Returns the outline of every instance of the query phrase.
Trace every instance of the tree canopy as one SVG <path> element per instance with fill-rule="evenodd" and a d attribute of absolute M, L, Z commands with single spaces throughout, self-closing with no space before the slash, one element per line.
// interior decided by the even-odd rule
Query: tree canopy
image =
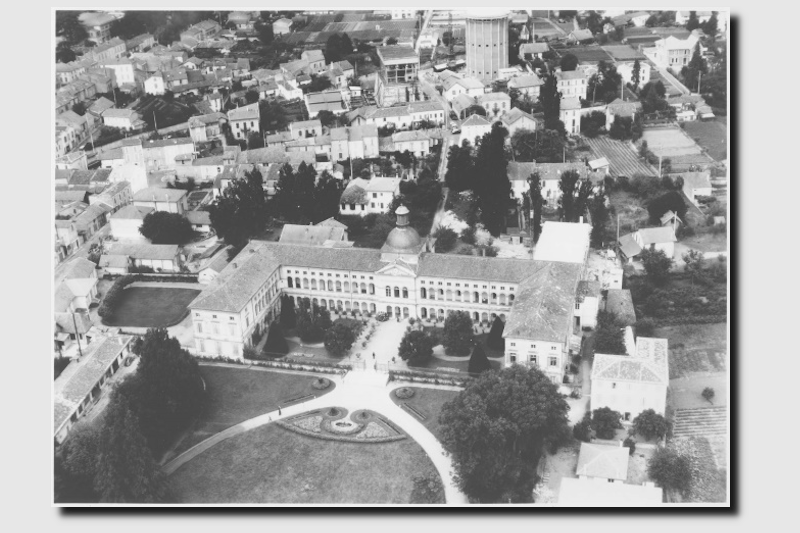
<path fill-rule="evenodd" d="M 589 179 L 582 180 L 576 170 L 569 170 L 562 173 L 559 183 L 559 187 L 561 194 L 559 201 L 559 211 L 561 219 L 567 222 L 577 222 L 580 217 L 584 215 L 588 206 L 593 190 L 593 185 Z"/>
<path fill-rule="evenodd" d="M 409 366 L 424 366 L 433 354 L 434 341 L 429 334 L 419 330 L 413 330 L 406 333 L 402 339 L 398 349 L 398 354 L 401 359 L 408 362 Z"/>
<path fill-rule="evenodd" d="M 668 257 L 663 250 L 654 250 L 646 249 L 641 252 L 640 258 L 642 262 L 648 279 L 657 285 L 661 285 L 665 283 L 669 276 L 669 272 L 673 264 L 672 258 Z"/>
<path fill-rule="evenodd" d="M 444 325 L 443 337 L 442 341 L 445 351 L 449 355 L 468 355 L 472 348 L 474 340 L 473 331 L 473 324 L 468 312 L 464 311 L 456 311 L 447 315 Z"/>
<path fill-rule="evenodd" d="M 497 236 L 505 231 L 511 186 L 507 173 L 508 158 L 505 147 L 505 140 L 509 132 L 499 122 L 492 125 L 492 130 L 483 137 L 478 148 L 475 160 L 475 171 L 476 181 L 474 191 L 477 197 L 482 221 L 487 229 L 493 236 Z"/>
<path fill-rule="evenodd" d="M 659 486 L 668 490 L 676 490 L 684 494 L 688 492 L 691 486 L 692 480 L 692 474 L 691 465 L 688 457 L 680 454 L 672 448 L 668 447 L 657 447 L 655 452 L 648 463 L 648 476 Z"/>
<path fill-rule="evenodd" d="M 245 178 L 233 181 L 209 207 L 211 224 L 217 235 L 223 238 L 225 242 L 239 249 L 247 243 L 248 239 L 262 231 L 269 215 L 263 185 L 263 177 L 258 169 L 254 169 L 245 174 Z"/>
<path fill-rule="evenodd" d="M 332 327 L 332 322 L 330 316 L 330 312 L 326 309 L 320 307 L 316 304 L 310 304 L 304 299 L 302 304 L 297 312 L 297 331 L 300 337 L 303 342 L 312 343 L 324 341 L 326 332 Z"/>
<path fill-rule="evenodd" d="M 608 407 L 602 407 L 594 410 L 592 414 L 591 427 L 599 438 L 608 440 L 614 438 L 617 429 L 622 429 L 621 416 L 619 412 L 613 410 Z"/>
<path fill-rule="evenodd" d="M 511 146 L 515 155 L 515 161 L 522 162 L 528 162 L 535 161 L 541 163 L 554 163 L 563 161 L 565 144 L 562 136 L 557 130 L 532 130 L 521 128 L 515 131 L 511 137 Z"/>
<path fill-rule="evenodd" d="M 622 78 L 614 65 L 601 60 L 598 64 L 598 71 L 589 79 L 588 86 L 588 94 L 592 95 L 594 100 L 598 99 L 606 103 L 610 103 L 620 97 L 620 91 L 622 84 Z"/>
<path fill-rule="evenodd" d="M 565 131 L 564 125 L 560 118 L 560 108 L 561 94 L 557 88 L 557 81 L 554 75 L 548 75 L 540 90 L 540 99 L 544 114 L 545 129 L 557 131 L 563 135 Z"/>
<path fill-rule="evenodd" d="M 501 370 L 483 373 L 453 400 L 443 406 L 439 418 L 442 444 L 453 460 L 457 483 L 470 500 L 482 503 L 530 502 L 537 462 L 544 444 L 558 445 L 569 432 L 567 414 L 569 407 L 549 378 L 537 368 L 515 365 Z"/>
<path fill-rule="evenodd" d="M 455 192 L 474 189 L 475 184 L 475 171 L 474 162 L 472 154 L 472 147 L 468 140 L 464 140 L 462 145 L 452 145 L 449 149 L 448 153 L 447 168 L 445 175 L 445 182 L 446 186 Z"/>
<path fill-rule="evenodd" d="M 570 53 L 566 53 L 561 57 L 559 66 L 560 66 L 562 71 L 575 71 L 579 63 L 578 58 L 574 54 Z"/>
<path fill-rule="evenodd" d="M 324 345 L 327 351 L 336 357 L 342 357 L 349 351 L 355 341 L 356 337 L 352 328 L 342 322 L 337 322 L 325 333 L 324 340 Z"/>
<path fill-rule="evenodd" d="M 620 324 L 618 324 L 617 317 L 613 312 L 603 310 L 598 313 L 594 336 L 594 352 L 598 353 L 616 355 L 626 355 L 627 352 L 624 340 L 624 332 Z"/>
<path fill-rule="evenodd" d="M 505 350 L 505 341 L 502 336 L 505 325 L 500 317 L 496 317 L 491 328 L 486 340 L 487 346 L 495 350 Z"/>
<path fill-rule="evenodd" d="M 649 440 L 655 437 L 660 439 L 666 435 L 669 429 L 669 421 L 662 415 L 657 413 L 652 409 L 647 409 L 638 414 L 633 420 L 633 430 L 634 434 L 642 435 L 645 439 Z"/>
<path fill-rule="evenodd" d="M 154 211 L 145 216 L 139 230 L 140 234 L 147 238 L 154 244 L 176 244 L 181 245 L 190 241 L 194 234 L 191 224 L 186 217 L 181 214 L 162 211 Z"/>

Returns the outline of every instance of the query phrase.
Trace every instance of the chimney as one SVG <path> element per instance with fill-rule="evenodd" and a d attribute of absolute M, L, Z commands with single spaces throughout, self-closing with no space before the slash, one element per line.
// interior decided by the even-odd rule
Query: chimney
<path fill-rule="evenodd" d="M 583 218 L 585 217 L 581 216 L 579 218 L 579 223 L 583 224 L 581 223 L 583 223 Z"/>

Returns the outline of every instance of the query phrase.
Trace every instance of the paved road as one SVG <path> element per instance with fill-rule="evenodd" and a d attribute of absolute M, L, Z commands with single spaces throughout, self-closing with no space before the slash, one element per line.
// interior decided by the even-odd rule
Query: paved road
<path fill-rule="evenodd" d="M 365 370 L 352 371 L 343 377 L 335 376 L 325 376 L 336 383 L 336 388 L 330 393 L 316 399 L 282 408 L 280 415 L 277 411 L 268 412 L 231 427 L 194 446 L 165 465 L 162 469 L 166 475 L 170 475 L 183 465 L 218 443 L 257 427 L 306 412 L 310 410 L 328 407 L 342 407 L 351 412 L 366 408 L 381 414 L 388 418 L 416 441 L 430 458 L 440 475 L 444 488 L 446 504 L 467 504 L 468 500 L 458 487 L 453 477 L 453 469 L 451 460 L 438 440 L 417 420 L 392 401 L 390 397 L 391 390 L 404 385 L 397 383 L 386 383 L 387 375 L 377 372 L 369 367 Z"/>

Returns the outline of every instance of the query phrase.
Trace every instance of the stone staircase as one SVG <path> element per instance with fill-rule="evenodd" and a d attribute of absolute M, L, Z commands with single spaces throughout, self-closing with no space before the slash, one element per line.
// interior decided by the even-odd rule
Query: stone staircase
<path fill-rule="evenodd" d="M 686 409 L 678 409 L 675 414 L 673 430 L 673 437 L 684 437 L 699 436 L 706 437 L 723 436 L 727 435 L 727 406 L 720 406 L 718 407 L 710 407 Z"/>

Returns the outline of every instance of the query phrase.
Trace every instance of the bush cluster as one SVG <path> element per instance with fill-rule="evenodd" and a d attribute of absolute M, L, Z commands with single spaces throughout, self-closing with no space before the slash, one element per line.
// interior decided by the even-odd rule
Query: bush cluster
<path fill-rule="evenodd" d="M 409 399 L 414 396 L 415 391 L 411 388 L 407 387 L 403 387 L 395 390 L 395 396 L 399 399 L 404 400 Z"/>
<path fill-rule="evenodd" d="M 312 388 L 316 390 L 323 390 L 328 388 L 331 384 L 330 380 L 326 378 L 318 378 L 313 380 L 312 384 Z"/>
<path fill-rule="evenodd" d="M 138 279 L 132 276 L 122 276 L 116 280 L 108 290 L 99 307 L 98 308 L 98 315 L 102 318 L 106 319 L 112 316 L 115 308 L 122 296 L 123 289 Z"/>

